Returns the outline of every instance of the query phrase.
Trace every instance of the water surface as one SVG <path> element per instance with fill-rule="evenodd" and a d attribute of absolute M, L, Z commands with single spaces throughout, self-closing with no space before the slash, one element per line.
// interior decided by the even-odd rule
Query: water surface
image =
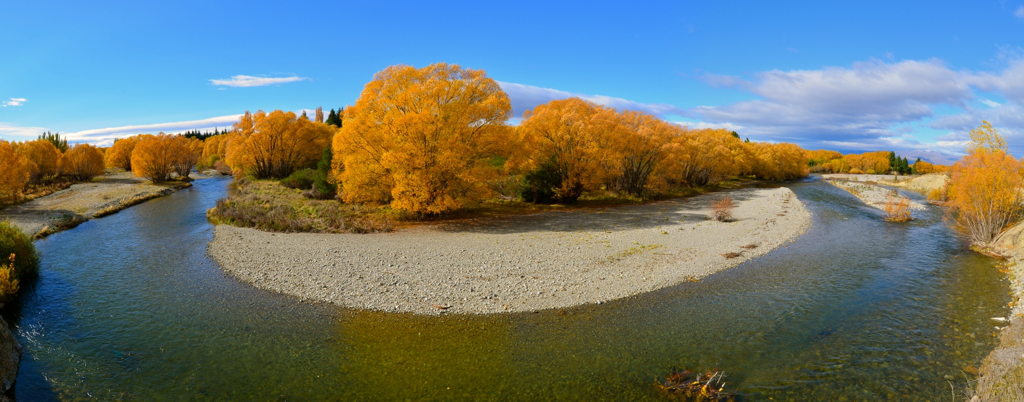
<path fill-rule="evenodd" d="M 909 224 L 892 224 L 845 192 L 814 179 L 789 185 L 815 214 L 812 229 L 786 247 L 700 281 L 599 305 L 511 315 L 429 317 L 342 309 L 257 290 L 224 275 L 204 250 L 213 235 L 204 212 L 226 193 L 227 179 L 198 180 L 193 187 L 52 236 L 36 243 L 43 257 L 40 278 L 24 295 L 11 322 L 26 351 L 16 390 L 19 400 L 381 400 L 465 399 L 480 400 L 658 400 L 655 382 L 676 368 L 725 370 L 727 385 L 749 400 L 949 400 L 951 382 L 960 390 L 997 340 L 990 318 L 1007 314 L 1008 286 L 989 259 L 969 252 L 942 222 L 941 212 L 932 206 Z"/>

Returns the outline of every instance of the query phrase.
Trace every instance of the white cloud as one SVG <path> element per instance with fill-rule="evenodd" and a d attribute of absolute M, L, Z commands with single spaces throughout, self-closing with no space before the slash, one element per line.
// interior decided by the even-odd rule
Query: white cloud
<path fill-rule="evenodd" d="M 1014 15 L 1019 18 L 1024 19 L 1024 6 L 1020 6 L 1015 10 Z"/>
<path fill-rule="evenodd" d="M 981 98 L 980 97 L 979 102 L 988 106 L 991 108 L 995 108 L 1001 106 L 1001 104 L 997 102 L 987 99 Z"/>
<path fill-rule="evenodd" d="M 25 102 L 28 100 L 24 98 L 10 98 L 10 100 L 6 101 L 5 100 L 2 104 L 3 107 L 14 106 L 20 106 Z"/>
<path fill-rule="evenodd" d="M 306 80 L 308 79 L 306 78 L 296 76 L 286 77 L 262 77 L 242 75 L 236 75 L 228 79 L 211 79 L 210 81 L 213 85 L 235 87 L 254 87 L 294 82 Z"/>
<path fill-rule="evenodd" d="M 601 95 L 590 95 L 575 93 L 553 89 L 498 81 L 498 83 L 510 98 L 514 117 L 521 117 L 526 110 L 530 110 L 537 106 L 553 100 L 576 97 L 602 105 L 618 109 L 641 111 L 660 116 L 673 115 L 682 115 L 687 112 L 675 106 L 667 104 L 651 104 L 641 103 L 625 99 Z"/>
<path fill-rule="evenodd" d="M 715 106 L 701 106 L 690 109 L 692 115 L 712 124 L 732 124 L 745 127 L 739 134 L 760 140 L 792 141 L 809 148 L 834 147 L 850 151 L 889 149 L 924 154 L 931 152 L 953 158 L 964 151 L 959 138 L 942 138 L 921 142 L 906 133 L 919 131 L 909 126 L 935 118 L 927 127 L 964 134 L 985 119 L 993 122 L 1007 138 L 1024 140 L 1024 60 L 1020 56 L 1006 57 L 1005 50 L 999 59 L 1006 65 L 1002 70 L 992 72 L 953 70 L 939 60 L 887 62 L 876 60 L 856 63 L 849 67 L 829 67 L 816 70 L 770 71 L 755 74 L 752 79 L 708 74 L 702 77 L 710 86 L 732 88 L 757 95 L 760 99 Z M 1005 104 L 978 97 L 977 90 L 999 93 L 1009 101 Z M 941 105 L 962 109 L 964 113 L 937 116 L 934 107 Z M 978 110 L 972 107 L 975 100 L 989 107 Z"/>
<path fill-rule="evenodd" d="M 671 123 L 686 127 L 690 129 L 706 129 L 711 128 L 715 129 L 722 128 L 728 129 L 732 131 L 740 131 L 745 127 L 729 123 L 711 123 L 700 121 L 693 122 L 685 121 L 671 121 Z"/>
<path fill-rule="evenodd" d="M 70 142 L 85 142 L 100 145 L 110 145 L 114 139 L 144 133 L 154 134 L 158 132 L 173 133 L 178 133 L 191 130 L 210 130 L 216 128 L 227 128 L 239 120 L 242 115 L 230 115 L 190 121 L 115 127 L 85 130 L 65 134 Z"/>
<path fill-rule="evenodd" d="M 37 138 L 39 134 L 43 133 L 47 129 L 40 127 L 30 127 L 18 126 L 5 123 L 0 123 L 0 139 L 11 141 L 16 141 L 33 140 Z"/>

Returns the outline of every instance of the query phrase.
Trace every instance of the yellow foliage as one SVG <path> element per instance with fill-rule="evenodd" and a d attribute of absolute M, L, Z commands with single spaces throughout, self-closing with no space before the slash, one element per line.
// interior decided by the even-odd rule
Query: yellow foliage
<path fill-rule="evenodd" d="M 5 201 L 12 201 L 21 196 L 22 191 L 29 179 L 30 171 L 24 159 L 15 153 L 14 147 L 8 141 L 0 140 L 0 166 L 3 166 L 3 171 L 0 175 L 0 202 Z"/>
<path fill-rule="evenodd" d="M 770 180 L 788 180 L 809 176 L 807 151 L 796 145 L 789 143 L 772 144 L 768 143 L 749 143 L 753 147 L 756 158 L 754 173 L 759 179 Z"/>
<path fill-rule="evenodd" d="M 885 151 L 877 151 L 873 152 L 868 152 L 861 154 L 852 154 L 844 156 L 844 158 L 851 169 L 856 169 L 860 171 L 873 171 L 882 174 L 888 173 L 890 169 L 889 160 L 889 152 Z"/>
<path fill-rule="evenodd" d="M 19 289 L 19 280 L 14 278 L 15 276 L 15 264 L 16 256 L 12 253 L 9 257 L 9 263 L 5 265 L 0 264 L 0 305 L 9 301 L 16 295 Z"/>
<path fill-rule="evenodd" d="M 234 130 L 226 140 L 225 160 L 236 176 L 250 175 L 256 178 L 280 178 L 288 176 L 297 169 L 315 166 L 335 132 L 333 127 L 323 123 L 316 123 L 308 119 L 299 118 L 292 112 L 274 111 L 268 114 L 261 110 L 252 115 L 248 112 L 233 126 Z"/>
<path fill-rule="evenodd" d="M 1008 151 L 1007 145 L 1004 139 L 988 121 L 983 120 L 982 125 L 974 129 L 969 133 L 971 140 L 967 146 L 967 152 L 971 153 L 983 150 L 993 151 L 1000 150 L 1006 152 Z"/>
<path fill-rule="evenodd" d="M 729 175 L 752 172 L 757 159 L 740 140 L 732 136 L 729 129 L 700 129 L 698 130 L 682 130 L 673 136 L 666 146 L 666 165 L 663 171 L 667 182 L 673 185 L 699 186 L 714 184 Z"/>
<path fill-rule="evenodd" d="M 400 65 L 389 67 L 379 73 L 366 85 L 355 106 L 345 108 L 344 126 L 335 137 L 333 144 L 335 177 L 342 183 L 342 194 L 345 202 L 390 203 L 392 207 L 420 213 L 443 213 L 476 202 L 489 191 L 483 183 L 498 170 L 486 162 L 496 149 L 507 146 L 508 130 L 504 123 L 510 116 L 510 101 L 498 84 L 481 70 L 464 69 L 456 65 L 438 63 L 422 68 Z"/>
<path fill-rule="evenodd" d="M 839 159 L 834 159 L 823 165 L 830 171 L 836 173 L 845 173 L 850 172 L 851 168 L 849 164 L 846 161 L 846 160 L 840 157 Z"/>
<path fill-rule="evenodd" d="M 36 182 L 42 179 L 54 176 L 58 174 L 58 166 L 61 155 L 60 151 L 50 142 L 42 139 L 12 144 L 16 153 L 23 158 L 29 170 L 31 181 Z"/>
<path fill-rule="evenodd" d="M 975 146 L 964 158 L 953 166 L 948 191 L 948 204 L 960 232 L 976 243 L 987 244 L 996 239 L 1003 229 L 1016 222 L 1019 218 L 1022 199 L 1020 188 L 1022 184 L 1021 171 L 1021 163 L 1001 149 Z"/>
<path fill-rule="evenodd" d="M 829 163 L 834 160 L 842 159 L 842 154 L 836 151 L 820 149 L 818 150 L 808 151 L 809 164 L 812 166 L 825 165 Z"/>
<path fill-rule="evenodd" d="M 199 160 L 203 149 L 203 141 L 195 138 L 188 138 L 179 135 L 171 137 L 171 141 L 167 144 L 171 153 L 171 161 L 173 170 L 182 178 L 188 178 L 192 169 Z"/>
<path fill-rule="evenodd" d="M 586 190 L 595 190 L 611 179 L 615 173 L 609 168 L 614 165 L 616 159 L 610 144 L 613 132 L 619 130 L 614 110 L 574 97 L 568 99 L 551 101 L 526 112 L 516 131 L 518 135 L 518 151 L 509 162 L 513 168 L 525 171 L 533 171 L 543 168 L 551 170 L 555 179 L 553 191 L 555 200 L 573 202 Z"/>
<path fill-rule="evenodd" d="M 75 145 L 62 155 L 59 161 L 58 168 L 61 174 L 73 178 L 74 180 L 85 181 L 89 180 L 104 173 L 104 160 L 103 155 L 97 148 L 85 143 L 81 143 Z"/>
<path fill-rule="evenodd" d="M 665 158 L 666 145 L 671 138 L 679 136 L 682 130 L 678 125 L 667 122 L 649 114 L 632 111 L 627 111 L 618 115 L 620 127 L 610 138 L 614 143 L 611 148 L 618 154 L 614 157 L 618 161 L 617 184 L 618 189 L 639 197 L 648 185 L 651 178 L 656 175 Z M 656 185 L 661 183 L 650 183 Z"/>
<path fill-rule="evenodd" d="M 174 146 L 175 140 L 173 136 L 161 133 L 155 136 L 151 135 L 145 136 L 137 142 L 131 155 L 131 164 L 135 176 L 147 178 L 156 183 L 168 180 L 175 165 L 175 151 Z"/>
<path fill-rule="evenodd" d="M 128 171 L 132 171 L 131 160 L 132 152 L 140 139 L 143 138 L 143 134 L 116 140 L 112 146 L 107 151 L 104 156 L 106 168 L 120 168 Z"/>
<path fill-rule="evenodd" d="M 927 174 L 936 172 L 934 165 L 928 162 L 924 161 L 918 161 L 913 165 L 915 173 L 922 174 Z"/>

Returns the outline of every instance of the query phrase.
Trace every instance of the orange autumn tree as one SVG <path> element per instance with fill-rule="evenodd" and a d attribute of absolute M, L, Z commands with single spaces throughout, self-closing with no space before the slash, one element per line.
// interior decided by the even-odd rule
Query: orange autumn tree
<path fill-rule="evenodd" d="M 507 130 L 505 123 L 510 116 L 510 101 L 495 81 L 482 70 L 464 69 L 457 65 L 437 63 L 423 68 L 401 65 L 391 66 L 377 73 L 365 87 L 355 105 L 344 109 L 345 122 L 333 141 L 333 173 L 340 183 L 344 201 L 389 204 L 395 208 L 420 213 L 437 214 L 459 209 L 476 202 L 488 194 L 486 179 L 498 173 L 497 169 L 488 163 L 498 147 L 504 145 Z"/>
<path fill-rule="evenodd" d="M 758 179 L 778 181 L 795 179 L 809 176 L 807 151 L 794 144 L 788 143 L 751 143 L 756 157 L 754 174 Z"/>
<path fill-rule="evenodd" d="M 99 149 L 88 144 L 82 143 L 75 145 L 62 155 L 59 161 L 58 167 L 60 174 L 71 178 L 78 181 L 87 181 L 104 173 L 104 160 L 103 155 Z"/>
<path fill-rule="evenodd" d="M 143 136 L 142 134 L 116 140 L 114 143 L 104 154 L 106 167 L 111 168 L 120 168 L 126 171 L 132 171 L 131 159 L 132 153 L 137 143 Z"/>
<path fill-rule="evenodd" d="M 671 185 L 693 187 L 717 183 L 728 176 L 752 169 L 753 156 L 744 150 L 742 141 L 731 135 L 731 131 L 726 129 L 708 129 L 688 130 L 684 129 L 675 134 L 666 146 L 667 160 L 663 173 L 666 179 Z M 737 159 L 743 163 L 739 166 L 734 163 Z"/>
<path fill-rule="evenodd" d="M 167 145 L 171 153 L 171 163 L 173 171 L 181 178 L 188 179 L 191 171 L 198 162 L 203 149 L 203 145 L 202 140 L 181 136 L 173 136 Z"/>
<path fill-rule="evenodd" d="M 1022 184 L 1021 169 L 1023 164 L 1008 153 L 1005 140 L 986 120 L 982 125 L 970 132 L 971 140 L 967 147 L 968 154 L 960 161 L 953 165 L 948 191 L 948 207 L 959 231 L 976 245 L 985 246 L 997 239 L 1004 229 L 1020 220 L 1022 197 L 1021 188 Z"/>
<path fill-rule="evenodd" d="M 49 141 L 42 139 L 12 144 L 16 153 L 23 158 L 29 171 L 31 182 L 38 182 L 58 175 L 58 166 L 61 155 L 60 151 Z"/>
<path fill-rule="evenodd" d="M 170 134 L 144 135 L 135 145 L 131 158 L 134 176 L 146 178 L 155 183 L 167 181 L 174 168 L 174 152 L 172 145 L 175 140 Z"/>
<path fill-rule="evenodd" d="M 614 147 L 618 167 L 617 171 L 616 186 L 622 191 L 635 196 L 639 196 L 647 189 L 651 179 L 662 166 L 667 154 L 666 145 L 673 137 L 677 137 L 683 130 L 680 126 L 667 122 L 649 114 L 633 111 L 619 113 L 619 120 L 620 128 L 611 139 L 616 142 Z"/>
<path fill-rule="evenodd" d="M 519 139 L 518 150 L 510 161 L 510 167 L 527 172 L 528 188 L 525 195 L 529 201 L 542 202 L 574 202 L 587 190 L 595 190 L 613 177 L 614 171 L 609 168 L 617 162 L 611 144 L 612 134 L 621 129 L 615 117 L 616 112 L 611 109 L 574 97 L 566 99 L 550 101 L 524 113 L 523 120 L 516 130 Z"/>
<path fill-rule="evenodd" d="M 297 169 L 315 166 L 335 132 L 331 126 L 323 123 L 316 123 L 306 118 L 299 118 L 292 112 L 274 111 L 268 114 L 261 110 L 252 115 L 247 111 L 240 121 L 233 125 L 233 131 L 226 140 L 225 160 L 236 176 L 249 175 L 258 179 L 286 177 Z"/>
<path fill-rule="evenodd" d="M 5 140 L 0 140 L 0 166 L 3 166 L 3 171 L 0 175 L 0 202 L 7 202 L 17 200 L 21 193 L 29 179 L 29 169 L 23 158 L 16 154 L 13 145 Z"/>
<path fill-rule="evenodd" d="M 868 152 L 861 154 L 852 154 L 844 156 L 845 161 L 849 165 L 851 169 L 856 169 L 862 172 L 872 174 L 886 174 L 890 171 L 889 156 L 889 152 L 883 151 L 877 151 L 873 152 Z"/>

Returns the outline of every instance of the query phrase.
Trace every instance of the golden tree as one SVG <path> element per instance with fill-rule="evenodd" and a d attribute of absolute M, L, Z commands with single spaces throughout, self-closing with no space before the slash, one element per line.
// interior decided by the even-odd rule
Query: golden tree
<path fill-rule="evenodd" d="M 757 160 L 754 175 L 763 180 L 789 180 L 809 176 L 807 151 L 794 144 L 788 143 L 750 143 L 754 150 Z"/>
<path fill-rule="evenodd" d="M 729 129 L 700 129 L 698 130 L 684 130 L 674 136 L 666 147 L 667 160 L 664 172 L 666 180 L 672 185 L 693 187 L 714 184 L 728 176 L 751 170 L 754 163 L 753 156 L 749 151 L 741 150 L 743 143 L 732 135 Z M 743 163 L 740 169 L 735 162 L 738 156 Z"/>
<path fill-rule="evenodd" d="M 114 144 L 107 150 L 104 156 L 106 167 L 111 168 L 119 168 L 128 171 L 132 171 L 131 160 L 131 156 L 135 146 L 143 136 L 142 134 L 115 140 Z"/>
<path fill-rule="evenodd" d="M 616 142 L 614 148 L 618 162 L 617 188 L 635 196 L 640 196 L 647 187 L 650 179 L 661 166 L 666 154 L 666 146 L 671 139 L 679 136 L 683 129 L 678 125 L 666 122 L 652 115 L 640 112 L 630 111 L 619 114 L 621 129 L 616 131 L 612 138 Z"/>
<path fill-rule="evenodd" d="M 187 138 L 183 136 L 174 136 L 166 143 L 171 153 L 171 162 L 174 172 L 181 178 L 188 179 L 191 171 L 198 162 L 204 147 L 203 141 L 193 138 Z"/>
<path fill-rule="evenodd" d="M 15 153 L 14 148 L 9 142 L 0 139 L 0 166 L 3 166 L 3 171 L 0 175 L 0 201 L 12 201 L 20 197 L 25 185 L 28 181 L 30 172 L 24 159 Z"/>
<path fill-rule="evenodd" d="M 81 143 L 75 145 L 62 155 L 59 161 L 58 167 L 60 174 L 79 181 L 86 181 L 91 179 L 104 173 L 104 160 L 103 155 L 99 149 L 88 144 Z"/>
<path fill-rule="evenodd" d="M 622 132 L 614 110 L 574 97 L 567 99 L 550 101 L 524 113 L 523 120 L 516 130 L 519 140 L 516 152 L 511 160 L 510 167 L 529 172 L 527 178 L 530 183 L 533 201 L 575 202 L 585 190 L 594 190 L 611 179 L 615 172 L 611 168 L 617 162 L 610 144 L 613 132 Z"/>
<path fill-rule="evenodd" d="M 936 170 L 934 165 L 928 162 L 924 161 L 919 161 L 914 163 L 913 167 L 915 172 L 919 174 L 925 174 L 934 173 Z"/>
<path fill-rule="evenodd" d="M 175 140 L 171 135 L 161 133 L 154 136 L 145 136 L 138 141 L 132 153 L 131 162 L 135 176 L 146 178 L 155 183 L 167 181 L 174 168 L 175 156 L 172 145 Z"/>
<path fill-rule="evenodd" d="M 226 140 L 225 160 L 236 176 L 249 175 L 259 179 L 266 178 L 281 178 L 287 176 L 297 169 L 315 166 L 325 148 L 334 134 L 334 128 L 322 123 L 316 123 L 306 118 L 299 118 L 292 112 L 274 111 L 268 114 L 261 110 L 254 114 L 247 113 L 233 126 L 234 130 Z"/>
<path fill-rule="evenodd" d="M 1021 173 L 1022 163 L 1006 152 L 1006 142 L 987 121 L 971 132 L 972 141 L 967 146 L 968 154 L 953 166 L 948 191 L 948 206 L 959 231 L 973 242 L 984 246 L 995 240 L 1004 229 L 1020 219 L 1022 196 L 1021 190 L 1022 180 Z"/>
<path fill-rule="evenodd" d="M 58 171 L 58 166 L 61 155 L 60 151 L 49 141 L 42 139 L 12 144 L 16 153 L 23 158 L 30 173 L 30 181 L 35 182 L 57 175 Z"/>
<path fill-rule="evenodd" d="M 342 185 L 343 199 L 348 202 L 390 203 L 392 207 L 415 212 L 436 214 L 461 208 L 477 201 L 487 194 L 486 178 L 496 173 L 497 169 L 487 163 L 497 146 L 504 142 L 505 123 L 510 116 L 510 101 L 498 84 L 481 70 L 464 69 L 456 65 L 438 63 L 422 68 L 400 65 L 389 67 L 377 73 L 365 87 L 355 105 L 344 110 L 345 123 L 332 142 L 334 175 Z"/>

